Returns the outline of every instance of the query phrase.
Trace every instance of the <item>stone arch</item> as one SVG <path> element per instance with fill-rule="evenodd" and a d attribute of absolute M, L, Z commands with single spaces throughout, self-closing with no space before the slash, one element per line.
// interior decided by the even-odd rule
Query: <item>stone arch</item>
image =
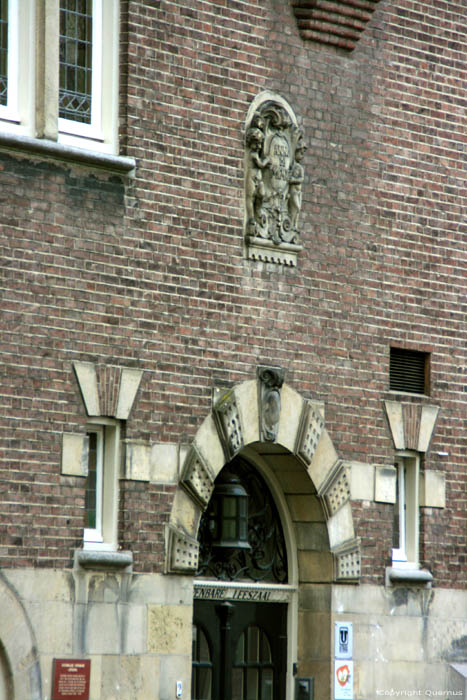
<path fill-rule="evenodd" d="M 0 662 L 3 666 L 2 671 L 5 692 L 0 686 L 0 696 L 3 700 L 2 691 L 6 693 L 5 698 L 12 699 L 29 698 L 33 700 L 41 700 L 42 695 L 40 666 L 33 629 L 19 597 L 9 582 L 0 573 L 0 608 L 2 612 L 0 616 Z"/>
<path fill-rule="evenodd" d="M 262 444 L 279 448 L 287 455 L 291 456 L 313 486 L 313 490 L 324 511 L 332 566 L 328 580 L 339 582 L 356 582 L 360 575 L 360 541 L 355 535 L 350 500 L 350 484 L 347 469 L 337 453 L 324 424 L 323 407 L 319 403 L 307 400 L 281 379 L 279 370 L 272 368 L 260 368 L 256 379 L 243 382 L 228 390 L 215 392 L 212 410 L 198 430 L 184 461 L 167 531 L 166 573 L 195 573 L 198 565 L 198 549 L 197 532 L 201 515 L 210 500 L 215 479 L 225 464 L 246 449 L 255 450 Z M 310 580 L 309 575 L 303 576 L 308 554 L 305 545 L 299 564 L 298 580 Z"/>

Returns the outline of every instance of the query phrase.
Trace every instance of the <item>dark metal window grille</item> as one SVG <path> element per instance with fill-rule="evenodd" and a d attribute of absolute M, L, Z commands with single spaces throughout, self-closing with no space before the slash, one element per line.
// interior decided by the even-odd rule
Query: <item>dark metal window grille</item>
<path fill-rule="evenodd" d="M 228 469 L 237 476 L 248 495 L 248 537 L 249 549 L 234 549 L 229 555 L 221 553 L 216 549 L 210 525 L 213 521 L 212 510 L 215 504 L 212 499 L 202 517 L 199 530 L 200 550 L 198 576 L 228 580 L 247 580 L 280 583 L 287 583 L 287 559 L 285 542 L 278 512 L 266 483 L 257 471 L 241 458 L 237 458 L 228 465 Z"/>
<path fill-rule="evenodd" d="M 8 97 L 8 0 L 0 0 L 0 105 L 7 105 Z"/>
<path fill-rule="evenodd" d="M 92 92 L 92 0 L 60 0 L 60 56 L 59 87 L 59 116 L 74 121 L 91 124 Z"/>
<path fill-rule="evenodd" d="M 390 348 L 390 390 L 422 394 L 428 394 L 428 368 L 429 354 L 424 352 L 394 348 Z"/>

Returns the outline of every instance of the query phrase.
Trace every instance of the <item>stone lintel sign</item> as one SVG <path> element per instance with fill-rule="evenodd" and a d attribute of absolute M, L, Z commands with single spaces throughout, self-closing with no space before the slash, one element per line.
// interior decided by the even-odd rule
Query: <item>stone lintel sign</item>
<path fill-rule="evenodd" d="M 299 226 L 299 216 L 301 208 L 304 173 L 302 162 L 306 149 L 303 131 L 298 127 L 296 118 L 288 104 L 281 97 L 274 98 L 271 93 L 271 98 L 259 102 L 246 124 L 245 143 L 246 154 L 245 169 L 245 240 L 249 258 L 291 265 L 296 265 L 296 255 L 301 250 Z"/>

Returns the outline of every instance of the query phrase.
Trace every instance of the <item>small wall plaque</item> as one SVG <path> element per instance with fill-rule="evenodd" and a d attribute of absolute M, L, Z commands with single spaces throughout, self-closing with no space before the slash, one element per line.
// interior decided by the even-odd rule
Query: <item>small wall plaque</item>
<path fill-rule="evenodd" d="M 52 700 L 89 700 L 90 684 L 90 676 L 91 660 L 62 659 L 54 659 L 53 668 L 53 691 Z"/>

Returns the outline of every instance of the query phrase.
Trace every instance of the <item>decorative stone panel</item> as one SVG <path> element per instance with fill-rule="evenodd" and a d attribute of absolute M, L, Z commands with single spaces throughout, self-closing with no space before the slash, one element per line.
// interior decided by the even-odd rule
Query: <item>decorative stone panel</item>
<path fill-rule="evenodd" d="M 292 5 L 301 37 L 306 40 L 327 44 L 350 51 L 354 48 L 372 15 L 379 0 L 292 0 Z"/>
<path fill-rule="evenodd" d="M 260 435 L 263 440 L 270 442 L 276 440 L 281 411 L 281 395 L 280 391 L 283 383 L 284 375 L 284 370 L 279 368 L 267 367 L 258 367 L 258 377 L 260 386 L 259 391 L 259 395 Z"/>
<path fill-rule="evenodd" d="M 308 403 L 304 404 L 299 428 L 297 432 L 297 438 L 295 452 L 307 466 L 310 464 L 319 442 L 324 425 L 324 420 L 318 410 Z"/>
<path fill-rule="evenodd" d="M 361 563 L 360 540 L 357 538 L 342 545 L 333 551 L 335 572 L 335 580 L 346 582 L 358 581 L 361 574 Z"/>
<path fill-rule="evenodd" d="M 250 109 L 246 122 L 245 141 L 245 241 L 248 258 L 296 266 L 297 253 L 301 250 L 299 224 L 304 176 L 303 160 L 306 149 L 304 135 L 290 106 L 282 97 L 265 91 L 255 101 Z"/>
<path fill-rule="evenodd" d="M 181 479 L 181 484 L 192 497 L 204 509 L 209 502 L 214 486 L 214 476 L 200 454 L 193 445 L 188 454 L 183 467 Z"/>
<path fill-rule="evenodd" d="M 226 457 L 229 461 L 243 446 L 243 434 L 239 412 L 236 401 L 234 390 L 229 390 L 220 397 L 214 406 L 213 410 L 213 414 Z"/>
<path fill-rule="evenodd" d="M 425 405 L 418 403 L 405 403 L 394 401 L 385 401 L 384 405 L 395 448 L 397 450 L 408 449 L 427 453 L 432 436 L 439 411 L 439 407 L 431 405 Z"/>
<path fill-rule="evenodd" d="M 319 489 L 318 494 L 322 498 L 327 517 L 331 517 L 335 513 L 349 500 L 351 491 L 350 486 L 350 482 L 348 470 L 342 461 L 338 460 Z"/>
<path fill-rule="evenodd" d="M 167 573 L 193 573 L 197 571 L 199 554 L 199 544 L 197 540 L 169 526 L 168 528 L 168 540 Z"/>
<path fill-rule="evenodd" d="M 84 403 L 88 416 L 100 416 L 111 417 L 123 420 L 128 419 L 144 372 L 137 369 L 114 366 L 100 365 L 84 362 L 74 362 L 73 365 Z"/>

